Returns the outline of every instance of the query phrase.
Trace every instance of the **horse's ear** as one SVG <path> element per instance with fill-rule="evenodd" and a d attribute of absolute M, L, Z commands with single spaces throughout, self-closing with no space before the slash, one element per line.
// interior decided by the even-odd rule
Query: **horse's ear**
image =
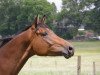
<path fill-rule="evenodd" d="M 38 14 L 35 18 L 34 23 L 36 29 L 37 27 L 37 26 L 39 23 L 39 16 Z"/>
<path fill-rule="evenodd" d="M 44 15 L 41 21 L 41 23 L 45 24 L 46 16 L 47 15 Z"/>

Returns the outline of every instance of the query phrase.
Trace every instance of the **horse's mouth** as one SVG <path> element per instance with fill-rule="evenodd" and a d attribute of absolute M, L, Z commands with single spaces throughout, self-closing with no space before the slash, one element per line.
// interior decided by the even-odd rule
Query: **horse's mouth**
<path fill-rule="evenodd" d="M 61 54 L 67 59 L 71 58 L 74 54 L 70 54 L 69 52 L 69 54 L 63 53 Z"/>

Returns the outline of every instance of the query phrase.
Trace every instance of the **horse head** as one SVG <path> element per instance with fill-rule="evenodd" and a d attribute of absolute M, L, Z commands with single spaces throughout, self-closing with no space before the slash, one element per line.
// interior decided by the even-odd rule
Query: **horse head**
<path fill-rule="evenodd" d="M 38 15 L 35 19 L 34 23 L 31 27 L 31 30 L 34 32 L 32 33 L 34 36 L 34 38 L 31 43 L 31 49 L 34 54 L 34 55 L 45 56 L 62 56 L 62 54 L 65 58 L 69 58 L 74 55 L 74 49 L 72 45 L 67 41 L 59 37 L 50 29 L 49 29 L 45 23 L 45 21 L 46 17 L 44 15 L 43 17 L 40 21 Z"/>
<path fill-rule="evenodd" d="M 47 56 L 62 56 L 62 55 L 66 58 L 68 58 L 74 55 L 74 49 L 72 45 L 67 41 L 59 37 L 50 29 L 48 27 L 45 23 L 45 18 L 46 20 L 45 14 L 41 20 L 40 21 L 38 16 L 36 17 L 34 22 L 32 26 L 30 26 L 26 29 L 22 30 L 24 31 L 28 29 L 31 30 L 32 33 L 28 34 L 30 33 L 27 34 L 32 35 L 32 37 L 30 41 L 31 41 L 31 45 L 30 43 L 31 49 L 31 53 L 32 55 Z M 11 37 L 9 38 L 3 39 L 3 41 L 0 47 L 1 47 L 11 40 L 12 39 L 14 38 Z"/>

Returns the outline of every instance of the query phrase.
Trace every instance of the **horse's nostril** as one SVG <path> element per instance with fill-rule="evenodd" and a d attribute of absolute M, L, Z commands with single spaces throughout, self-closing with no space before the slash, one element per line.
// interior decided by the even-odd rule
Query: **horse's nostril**
<path fill-rule="evenodd" d="M 69 46 L 69 50 L 74 50 L 72 49 L 74 48 Z"/>

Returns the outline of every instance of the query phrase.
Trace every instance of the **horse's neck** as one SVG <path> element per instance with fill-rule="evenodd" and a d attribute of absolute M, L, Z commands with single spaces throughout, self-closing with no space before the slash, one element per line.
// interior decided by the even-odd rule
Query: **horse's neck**
<path fill-rule="evenodd" d="M 29 38 L 27 33 L 25 32 L 23 32 L 23 33 L 19 35 L 11 41 L 1 48 L 0 49 L 0 74 L 3 75 L 14 75 L 12 73 L 15 68 L 20 60 L 23 56 L 23 55 L 26 51 L 26 50 L 28 47 L 30 43 L 28 40 Z"/>
<path fill-rule="evenodd" d="M 23 55 L 20 60 L 17 64 L 16 67 L 13 72 L 13 75 L 18 75 L 18 74 L 26 62 L 33 54 L 30 50 L 31 49 L 30 45 L 26 50 L 26 51 Z"/>

